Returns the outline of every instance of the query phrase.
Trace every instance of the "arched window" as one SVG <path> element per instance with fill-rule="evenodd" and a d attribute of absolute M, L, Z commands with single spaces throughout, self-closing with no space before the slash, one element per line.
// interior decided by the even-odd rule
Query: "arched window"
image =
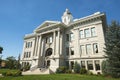
<path fill-rule="evenodd" d="M 45 58 L 47 56 L 51 56 L 52 54 L 52 48 L 48 48 L 46 51 Z"/>

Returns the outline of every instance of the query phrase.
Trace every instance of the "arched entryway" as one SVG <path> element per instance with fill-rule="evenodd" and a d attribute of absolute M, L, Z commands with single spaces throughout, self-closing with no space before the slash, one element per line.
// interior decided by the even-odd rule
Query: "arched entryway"
<path fill-rule="evenodd" d="M 53 55 L 52 54 L 52 48 L 48 48 L 46 51 L 45 57 Z"/>
<path fill-rule="evenodd" d="M 45 56 L 45 66 L 48 68 L 50 65 L 50 61 L 48 56 L 51 56 L 52 54 L 52 48 L 48 48 L 46 51 Z"/>

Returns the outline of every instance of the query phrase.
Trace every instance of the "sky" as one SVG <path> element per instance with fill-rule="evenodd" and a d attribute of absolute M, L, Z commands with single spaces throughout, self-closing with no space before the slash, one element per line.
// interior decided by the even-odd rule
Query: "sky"
<path fill-rule="evenodd" d="M 99 11 L 102 12 L 106 13 L 107 18 L 107 22 L 109 25 L 111 21 L 114 20 L 120 22 L 120 16 L 119 18 L 120 12 L 120 0 L 0 0 L 0 47 L 1 45 L 4 49 L 4 50 L 2 54 L 3 57 L 1 58 L 5 59 L 6 57 L 13 56 L 17 58 L 19 54 L 22 54 L 23 45 L 24 39 L 23 39 L 25 34 L 27 34 L 32 33 L 35 28 L 36 28 L 46 20 L 61 21 L 61 17 L 66 8 L 68 8 L 72 14 L 74 18 L 79 18 L 87 16 Z"/>

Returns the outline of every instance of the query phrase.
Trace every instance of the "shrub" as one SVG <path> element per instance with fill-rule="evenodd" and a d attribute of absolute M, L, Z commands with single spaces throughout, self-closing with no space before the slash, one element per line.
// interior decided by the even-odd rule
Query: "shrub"
<path fill-rule="evenodd" d="M 6 74 L 6 76 L 12 76 L 12 72 L 10 71 L 9 70 Z"/>
<path fill-rule="evenodd" d="M 80 66 L 76 61 L 75 64 L 73 68 L 75 73 L 80 73 Z"/>
<path fill-rule="evenodd" d="M 30 65 L 26 65 L 21 69 L 24 71 L 26 71 L 30 69 Z"/>
<path fill-rule="evenodd" d="M 88 76 L 89 75 L 93 75 L 93 74 L 91 71 L 87 71 Z"/>
<path fill-rule="evenodd" d="M 21 76 L 22 74 L 22 72 L 21 71 L 17 71 L 13 73 L 12 72 L 12 76 L 16 76 L 14 77 L 18 76 Z"/>
<path fill-rule="evenodd" d="M 2 75 L 5 76 L 21 76 L 22 74 L 22 72 L 20 71 L 14 71 L 16 72 L 10 71 L 6 71 L 8 72 L 3 72 Z"/>
<path fill-rule="evenodd" d="M 8 72 L 2 72 L 2 75 L 5 76 L 6 76 L 6 73 Z"/>
<path fill-rule="evenodd" d="M 65 73 L 67 69 L 65 66 L 59 66 L 61 67 L 57 68 L 56 73 Z"/>
<path fill-rule="evenodd" d="M 80 70 L 80 74 L 87 74 L 87 70 L 85 68 L 81 68 Z"/>
<path fill-rule="evenodd" d="M 69 69 L 65 71 L 67 72 L 65 73 L 71 73 L 73 72 Z"/>

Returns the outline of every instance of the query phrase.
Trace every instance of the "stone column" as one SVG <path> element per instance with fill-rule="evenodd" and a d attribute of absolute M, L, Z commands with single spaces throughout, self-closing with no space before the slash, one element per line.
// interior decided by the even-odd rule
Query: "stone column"
<path fill-rule="evenodd" d="M 36 56 L 38 56 L 38 52 L 39 40 L 39 38 L 41 37 L 37 36 L 37 41 L 36 45 L 37 43 L 36 48 Z"/>
<path fill-rule="evenodd" d="M 58 54 L 57 55 L 61 54 L 60 53 L 60 30 L 58 30 Z"/>
<path fill-rule="evenodd" d="M 34 50 L 34 56 L 37 56 L 37 51 L 38 43 L 38 39 L 39 39 L 37 35 L 35 43 L 35 49 L 34 47 L 35 52 Z"/>
<path fill-rule="evenodd" d="M 55 51 L 56 45 L 56 32 L 54 30 L 53 35 L 53 55 L 57 54 L 56 53 Z"/>
<path fill-rule="evenodd" d="M 37 47 L 38 49 L 37 54 L 39 58 L 41 54 L 41 42 L 42 36 L 41 35 L 39 36 L 38 47 Z"/>
<path fill-rule="evenodd" d="M 79 36 L 79 29 L 76 29 L 74 32 L 74 38 L 75 44 L 74 48 L 76 57 L 81 57 L 80 52 L 79 48 L 80 49 Z"/>
<path fill-rule="evenodd" d="M 60 55 L 64 55 L 62 54 L 63 50 L 63 32 L 61 32 L 60 41 Z"/>
<path fill-rule="evenodd" d="M 88 64 L 87 66 L 88 63 L 86 59 L 85 61 L 85 67 L 87 71 L 88 69 Z"/>
<path fill-rule="evenodd" d="M 96 61 L 92 60 L 93 66 L 93 70 L 96 71 L 95 66 L 95 62 Z"/>

